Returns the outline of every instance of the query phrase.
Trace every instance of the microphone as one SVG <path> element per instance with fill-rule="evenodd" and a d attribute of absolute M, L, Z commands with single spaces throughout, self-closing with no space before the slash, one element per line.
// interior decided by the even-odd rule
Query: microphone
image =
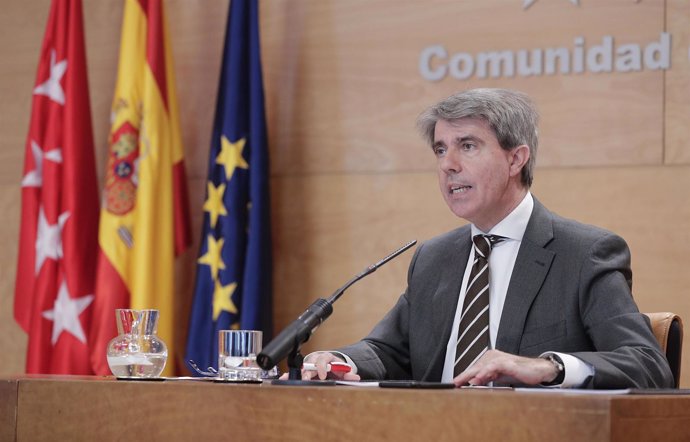
<path fill-rule="evenodd" d="M 320 298 L 316 300 L 294 321 L 269 343 L 257 357 L 257 364 L 265 370 L 269 370 L 294 351 L 299 351 L 299 347 L 308 340 L 315 329 L 332 314 L 333 310 L 332 304 L 352 285 L 356 282 L 375 271 L 381 266 L 407 250 L 417 243 L 416 239 L 412 240 L 376 263 L 369 266 L 351 279 L 338 289 L 327 299 Z"/>

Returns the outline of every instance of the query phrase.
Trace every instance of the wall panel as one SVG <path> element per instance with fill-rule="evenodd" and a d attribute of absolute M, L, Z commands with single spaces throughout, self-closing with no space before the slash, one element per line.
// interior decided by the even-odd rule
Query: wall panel
<path fill-rule="evenodd" d="M 690 43 L 690 2 L 679 0 L 667 0 L 668 7 L 666 14 L 667 28 L 674 34 L 673 46 L 674 62 L 673 69 L 665 72 L 665 164 L 690 164 L 690 148 L 688 144 L 688 125 L 690 121 Z"/>
<path fill-rule="evenodd" d="M 566 1 L 537 1 L 527 11 L 521 9 L 521 2 L 494 1 L 474 2 L 434 2 L 432 7 L 420 1 L 384 2 L 274 2 L 263 13 L 263 29 L 272 30 L 263 34 L 268 101 L 277 114 L 272 115 L 275 173 L 418 170 L 421 157 L 412 122 L 421 110 L 432 102 L 461 88 L 483 86 L 519 88 L 535 96 L 543 116 L 543 144 L 551 147 L 541 156 L 541 165 L 601 165 L 660 164 L 662 157 L 663 72 L 656 70 L 626 73 L 593 73 L 496 78 L 460 80 L 448 76 L 435 83 L 422 80 L 417 67 L 420 52 L 429 45 L 443 45 L 449 55 L 461 52 L 474 55 L 479 52 L 563 47 L 574 53 L 574 38 L 585 36 L 584 51 L 601 44 L 603 36 L 613 36 L 614 45 L 633 44 L 645 45 L 658 39 L 664 28 L 664 2 L 583 2 L 579 8 Z M 435 61 L 435 69 L 443 62 Z"/>

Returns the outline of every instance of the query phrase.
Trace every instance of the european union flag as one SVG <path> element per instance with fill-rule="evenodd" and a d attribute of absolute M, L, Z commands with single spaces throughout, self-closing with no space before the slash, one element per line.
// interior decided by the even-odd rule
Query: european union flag
<path fill-rule="evenodd" d="M 269 186 L 269 167 L 260 54 L 258 0 L 232 0 L 229 12 L 210 153 L 203 226 L 196 276 L 194 300 L 187 343 L 186 356 L 202 367 L 217 366 L 218 344 L 218 329 L 251 329 L 264 331 L 264 343 L 272 337 L 272 273 Z"/>

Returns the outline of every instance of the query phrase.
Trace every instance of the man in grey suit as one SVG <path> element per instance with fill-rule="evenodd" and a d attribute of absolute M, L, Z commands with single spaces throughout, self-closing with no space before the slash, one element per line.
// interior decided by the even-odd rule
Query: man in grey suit
<path fill-rule="evenodd" d="M 640 314 L 631 294 L 630 252 L 624 240 L 612 232 L 559 217 L 540 204 L 530 193 L 538 143 L 537 113 L 529 97 L 519 92 L 497 89 L 475 89 L 458 93 L 427 109 L 418 119 L 418 126 L 431 145 L 437 159 L 439 184 L 443 197 L 454 214 L 472 223 L 420 244 L 409 266 L 407 289 L 391 310 L 364 340 L 333 352 L 316 352 L 306 358 L 317 365 L 317 371 L 303 370 L 303 378 L 339 376 L 349 379 L 406 379 L 453 382 L 458 386 L 498 384 L 602 388 L 657 388 L 674 386 L 669 366 L 653 335 L 646 316 Z M 475 296 L 467 286 L 477 285 L 474 267 L 485 252 L 473 245 L 473 238 L 483 238 L 492 244 L 486 252 L 487 304 L 465 330 L 465 303 Z M 326 372 L 326 363 L 344 359 L 354 370 L 346 375 Z M 468 366 L 458 363 L 477 342 L 482 343 Z M 465 349 L 464 339 L 474 325 L 478 335 Z"/>

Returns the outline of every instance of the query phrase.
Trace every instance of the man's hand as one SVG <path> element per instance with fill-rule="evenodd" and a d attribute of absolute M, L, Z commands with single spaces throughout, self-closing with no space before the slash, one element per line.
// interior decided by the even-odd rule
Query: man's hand
<path fill-rule="evenodd" d="M 305 363 L 312 363 L 316 366 L 317 370 L 308 370 L 302 369 L 302 380 L 309 380 L 318 377 L 319 380 L 331 379 L 353 381 L 360 381 L 360 376 L 351 372 L 344 373 L 338 372 L 327 372 L 327 365 L 331 362 L 337 362 L 341 363 L 345 362 L 340 358 L 329 352 L 316 352 L 308 355 L 304 360 Z M 288 379 L 288 374 L 284 373 L 280 379 Z"/>
<path fill-rule="evenodd" d="M 558 371 L 554 364 L 548 360 L 540 358 L 530 358 L 513 355 L 496 350 L 489 350 L 475 363 L 452 380 L 457 387 L 468 385 L 487 385 L 490 381 L 499 384 L 517 384 L 536 385 L 541 383 L 550 382 L 557 377 Z"/>

